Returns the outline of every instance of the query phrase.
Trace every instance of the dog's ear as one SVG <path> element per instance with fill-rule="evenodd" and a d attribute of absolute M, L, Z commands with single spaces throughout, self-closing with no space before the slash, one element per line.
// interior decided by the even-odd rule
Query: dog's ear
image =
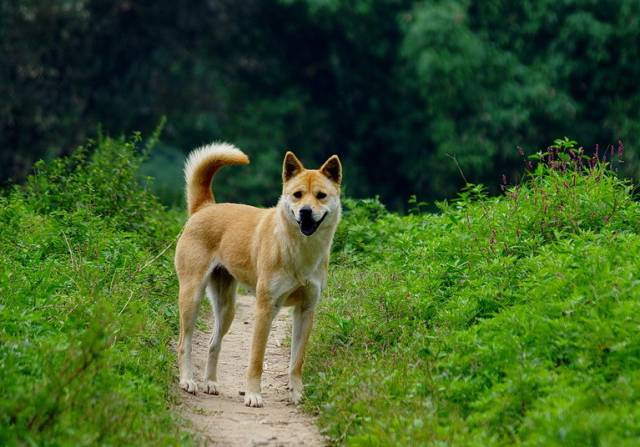
<path fill-rule="evenodd" d="M 342 168 L 341 163 L 337 155 L 333 155 L 321 166 L 320 170 L 324 175 L 337 184 L 340 185 L 342 178 Z"/>
<path fill-rule="evenodd" d="M 286 182 L 292 178 L 297 175 L 305 169 L 299 159 L 290 151 L 288 151 L 285 156 L 283 163 L 283 181 Z"/>

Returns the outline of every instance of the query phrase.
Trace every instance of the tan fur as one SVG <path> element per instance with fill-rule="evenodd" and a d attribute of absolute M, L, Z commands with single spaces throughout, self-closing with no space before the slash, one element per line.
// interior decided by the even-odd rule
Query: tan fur
<path fill-rule="evenodd" d="M 215 201 L 210 187 L 212 178 L 219 168 L 225 165 L 240 164 L 248 164 L 249 160 L 247 156 L 232 145 L 226 143 L 214 144 L 216 143 L 196 149 L 192 151 L 185 165 L 186 191 L 187 202 L 189 215 L 194 214 L 203 204 Z"/>
<path fill-rule="evenodd" d="M 191 339 L 200 301 L 205 289 L 214 309 L 214 332 L 211 339 L 205 381 L 205 393 L 218 394 L 216 370 L 222 338 L 229 328 L 234 314 L 235 290 L 237 282 L 246 284 L 256 291 L 256 318 L 246 384 L 245 405 L 256 407 L 262 406 L 260 386 L 266 343 L 273 319 L 282 306 L 294 306 L 291 357 L 289 379 L 292 401 L 297 404 L 302 397 L 303 388 L 301 375 L 305 348 L 312 325 L 314 309 L 326 280 L 331 243 L 341 215 L 340 201 L 341 165 L 337 156 L 331 156 L 319 170 L 307 170 L 292 152 L 286 153 L 283 165 L 283 191 L 277 206 L 267 210 L 240 204 L 214 203 L 210 182 L 216 171 L 225 164 L 244 164 L 249 162 L 245 154 L 229 144 L 213 144 L 192 152 L 185 166 L 187 201 L 190 217 L 177 244 L 175 262 L 179 282 L 180 334 L 178 352 L 180 371 L 180 386 L 188 392 L 197 392 L 191 361 Z M 315 227 L 319 221 L 317 228 L 309 237 L 302 233 L 310 226 Z"/>

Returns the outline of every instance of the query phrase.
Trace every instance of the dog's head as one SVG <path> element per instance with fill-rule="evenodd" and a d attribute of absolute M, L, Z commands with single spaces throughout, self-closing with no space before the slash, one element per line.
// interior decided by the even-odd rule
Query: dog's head
<path fill-rule="evenodd" d="M 288 219 L 298 227 L 303 235 L 310 236 L 315 233 L 321 225 L 335 225 L 340 217 L 340 186 L 342 178 L 342 169 L 340 161 L 337 155 L 332 155 L 318 170 L 305 169 L 299 159 L 291 152 L 286 152 L 283 164 L 283 194 L 281 200 Z"/>

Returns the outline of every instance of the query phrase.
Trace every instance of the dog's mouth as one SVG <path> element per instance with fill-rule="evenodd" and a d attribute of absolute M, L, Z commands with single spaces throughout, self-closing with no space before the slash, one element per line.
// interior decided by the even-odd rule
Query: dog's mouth
<path fill-rule="evenodd" d="M 307 236 L 311 236 L 315 232 L 326 217 L 329 212 L 325 212 L 323 216 L 317 221 L 314 220 L 311 214 L 305 214 L 301 216 L 300 220 L 296 220 L 303 235 Z"/>

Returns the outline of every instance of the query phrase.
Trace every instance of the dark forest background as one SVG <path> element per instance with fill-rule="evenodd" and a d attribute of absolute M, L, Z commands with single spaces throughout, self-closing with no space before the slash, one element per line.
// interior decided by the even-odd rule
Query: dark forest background
<path fill-rule="evenodd" d="M 511 182 L 523 168 L 517 146 L 529 154 L 547 146 L 554 138 L 566 135 L 589 147 L 626 143 L 624 175 L 638 178 L 640 163 L 637 147 L 640 130 L 640 2 L 636 0 L 605 1 L 571 0 L 506 1 L 298 0 L 143 1 L 123 0 L 0 0 L 0 179 L 4 183 L 23 180 L 35 160 L 65 154 L 99 130 L 114 135 L 140 130 L 146 136 L 167 116 L 160 144 L 144 169 L 158 179 L 156 186 L 167 204 L 179 203 L 183 188 L 181 171 L 184 154 L 194 147 L 217 139 L 232 142 L 252 156 L 252 166 L 227 170 L 216 186 L 222 199 L 272 205 L 280 190 L 280 162 L 285 149 L 295 150 L 311 168 L 337 152 L 345 165 L 347 194 L 358 197 L 379 195 L 390 208 L 402 209 L 412 193 L 424 201 L 453 195 L 463 183 L 454 156 L 468 181 L 497 187 L 503 173 Z"/>

